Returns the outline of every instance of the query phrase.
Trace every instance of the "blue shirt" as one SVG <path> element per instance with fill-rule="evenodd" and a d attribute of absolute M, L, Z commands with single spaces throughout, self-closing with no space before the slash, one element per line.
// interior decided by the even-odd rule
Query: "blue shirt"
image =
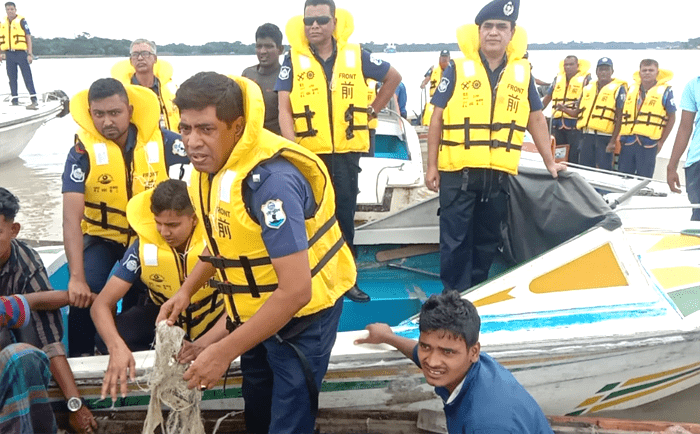
<path fill-rule="evenodd" d="M 453 95 L 455 86 L 455 80 L 456 74 L 454 62 L 450 62 L 448 66 L 443 72 L 441 81 L 430 101 L 435 107 L 446 108 L 449 101 Z M 490 70 L 488 63 L 481 52 L 480 57 L 488 75 L 492 92 L 494 92 L 500 76 L 506 65 L 506 60 L 505 55 L 503 62 L 493 71 Z M 534 79 L 531 74 L 528 92 L 528 98 L 531 112 L 542 110 L 543 107 L 536 88 Z"/>
<path fill-rule="evenodd" d="M 486 353 L 481 352 L 478 361 L 471 366 L 456 397 L 447 404 L 451 394 L 445 387 L 436 387 L 435 392 L 443 399 L 448 431 L 450 433 L 507 434 L 552 434 L 553 432 L 545 416 L 539 406 L 529 393 L 522 387 L 511 373 Z M 417 344 L 413 352 L 413 361 L 420 367 Z"/>
<path fill-rule="evenodd" d="M 138 237 L 126 251 L 122 258 L 117 265 L 114 275 L 127 282 L 132 284 L 140 278 L 141 272 L 139 249 L 140 241 Z"/>
<path fill-rule="evenodd" d="M 624 135 L 620 137 L 620 142 L 623 144 L 635 142 L 638 139 L 641 146 L 648 147 L 653 147 L 659 140 L 654 140 L 646 136 L 638 135 Z M 666 111 L 669 115 L 677 111 L 675 104 L 672 88 L 668 87 L 665 92 L 662 98 L 662 103 Z M 646 91 L 640 85 L 640 91 L 638 97 L 638 104 L 641 105 L 646 97 Z"/>
<path fill-rule="evenodd" d="M 363 75 L 365 79 L 373 79 L 380 82 L 383 81 L 390 67 L 390 64 L 375 57 L 368 51 L 362 48 L 361 53 L 361 66 Z M 274 91 L 292 91 L 294 77 L 290 53 L 287 53 L 285 57 L 276 82 Z M 333 75 L 333 68 L 337 54 L 337 45 L 335 39 L 333 39 L 333 54 L 325 61 L 318 56 L 312 46 L 312 51 L 316 59 L 324 69 L 326 80 L 329 85 Z"/>
<path fill-rule="evenodd" d="M 407 118 L 406 102 L 407 104 L 407 95 L 405 85 L 401 81 L 394 92 L 397 97 L 399 108 L 400 113 L 402 117 Z"/>
<path fill-rule="evenodd" d="M 684 111 L 695 113 L 694 126 L 693 132 L 687 153 L 685 167 L 687 167 L 700 160 L 700 116 L 698 116 L 698 112 L 700 112 L 700 77 L 696 77 L 688 82 L 682 94 L 680 105 L 681 110 Z"/>
<path fill-rule="evenodd" d="M 283 257 L 304 250 L 308 248 L 308 237 L 305 224 L 305 219 L 312 217 L 316 207 L 313 192 L 308 181 L 294 165 L 281 156 L 257 165 L 246 178 L 244 186 L 244 203 L 251 217 L 259 223 L 262 229 L 262 238 L 269 255 L 272 259 Z"/>
<path fill-rule="evenodd" d="M 62 193 L 72 192 L 85 194 L 85 180 L 87 179 L 90 169 L 90 160 L 83 144 L 78 142 L 71 148 L 67 157 L 62 178 Z M 165 162 L 171 178 L 180 179 L 184 179 L 185 173 L 184 166 L 189 164 L 180 135 L 171 131 L 164 129 L 160 129 L 163 135 Z M 129 131 L 124 153 L 128 168 L 131 164 L 131 160 L 136 143 L 137 130 L 135 126 L 131 125 Z"/>

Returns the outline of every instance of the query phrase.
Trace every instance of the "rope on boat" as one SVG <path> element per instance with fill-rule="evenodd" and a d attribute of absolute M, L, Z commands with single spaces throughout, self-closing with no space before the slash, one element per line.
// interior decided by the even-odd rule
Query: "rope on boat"
<path fill-rule="evenodd" d="M 200 411 L 200 404 L 202 397 L 202 392 L 198 390 L 188 389 L 183 376 L 189 365 L 177 363 L 177 356 L 180 350 L 185 332 L 180 327 L 168 326 L 165 321 L 161 321 L 156 328 L 155 362 L 148 383 L 148 387 L 151 391 L 149 406 L 142 434 L 154 434 L 156 428 L 160 425 L 164 434 L 201 434 L 205 433 Z M 162 415 L 162 404 L 167 405 L 171 410 L 164 424 Z"/>

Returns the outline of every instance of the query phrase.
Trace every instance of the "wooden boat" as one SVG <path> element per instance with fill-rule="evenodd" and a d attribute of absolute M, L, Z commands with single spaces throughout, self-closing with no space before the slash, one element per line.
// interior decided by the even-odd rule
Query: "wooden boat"
<path fill-rule="evenodd" d="M 681 227 L 676 210 L 658 210 L 661 214 L 645 212 L 645 225 L 639 226 L 636 219 L 622 220 L 574 169 L 554 181 L 545 171 L 527 168 L 537 162 L 523 164 L 520 175 L 511 179 L 511 208 L 505 253 L 492 270 L 492 279 L 462 294 L 476 304 L 482 318 L 481 347 L 511 371 L 548 415 L 574 416 L 638 406 L 700 384 L 700 237 L 685 234 L 680 230 L 693 228 L 689 221 Z M 367 323 L 382 321 L 394 326 L 394 331 L 408 337 L 418 337 L 417 316 L 422 299 L 443 289 L 438 275 L 436 198 L 430 198 L 357 228 L 359 284 L 374 300 L 366 304 L 346 303 L 329 369 L 321 389 L 320 406 L 324 412 L 377 411 L 393 414 L 398 411 L 441 410 L 442 404 L 413 363 L 388 346 L 353 345 Z M 149 400 L 145 379 L 153 363 L 153 352 L 135 353 L 138 381 L 130 386 L 127 398 L 98 400 L 108 356 L 100 356 L 69 360 L 80 389 L 91 408 L 116 414 L 146 410 Z M 242 411 L 240 368 L 237 359 L 214 389 L 203 392 L 202 408 L 206 412 Z M 66 288 L 65 258 L 59 249 L 42 252 L 55 288 Z M 646 199 L 656 201 L 651 207 L 661 208 L 674 198 L 652 194 Z M 58 390 L 52 390 L 52 399 L 61 399 Z"/>
<path fill-rule="evenodd" d="M 38 110 L 29 110 L 25 108 L 29 101 L 29 96 L 21 96 L 19 105 L 14 106 L 10 104 L 10 95 L 0 95 L 0 99 L 4 102 L 0 106 L 0 163 L 17 158 L 25 148 L 36 132 L 42 125 L 51 119 L 65 116 L 69 111 L 68 106 L 69 98 L 63 91 L 58 90 L 42 94 L 38 98 Z"/>

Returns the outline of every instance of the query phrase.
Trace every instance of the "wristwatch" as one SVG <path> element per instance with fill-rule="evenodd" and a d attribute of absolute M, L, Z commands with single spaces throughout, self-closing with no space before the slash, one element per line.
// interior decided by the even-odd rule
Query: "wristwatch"
<path fill-rule="evenodd" d="M 369 105 L 367 109 L 367 111 L 368 117 L 372 118 L 376 118 L 377 116 L 377 115 L 373 106 L 371 105 Z"/>
<path fill-rule="evenodd" d="M 83 404 L 81 398 L 77 397 L 70 397 L 67 402 L 67 406 L 69 411 L 74 413 L 78 411 L 82 408 Z"/>

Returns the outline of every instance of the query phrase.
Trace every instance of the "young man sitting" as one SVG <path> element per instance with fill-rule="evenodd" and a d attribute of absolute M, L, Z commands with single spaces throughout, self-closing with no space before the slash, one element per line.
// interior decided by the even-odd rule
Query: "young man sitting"
<path fill-rule="evenodd" d="M 435 386 L 435 391 L 443 400 L 449 433 L 553 433 L 540 407 L 528 392 L 523 388 L 509 371 L 485 353 L 481 352 L 479 340 L 480 318 L 473 304 L 459 295 L 457 291 L 448 291 L 439 295 L 433 295 L 426 301 L 421 310 L 419 327 L 420 333 L 418 342 L 408 338 L 396 336 L 387 324 L 372 324 L 368 326 L 369 336 L 364 339 L 359 339 L 354 343 L 388 344 L 393 346 L 415 362 L 422 370 L 428 384 Z"/>

